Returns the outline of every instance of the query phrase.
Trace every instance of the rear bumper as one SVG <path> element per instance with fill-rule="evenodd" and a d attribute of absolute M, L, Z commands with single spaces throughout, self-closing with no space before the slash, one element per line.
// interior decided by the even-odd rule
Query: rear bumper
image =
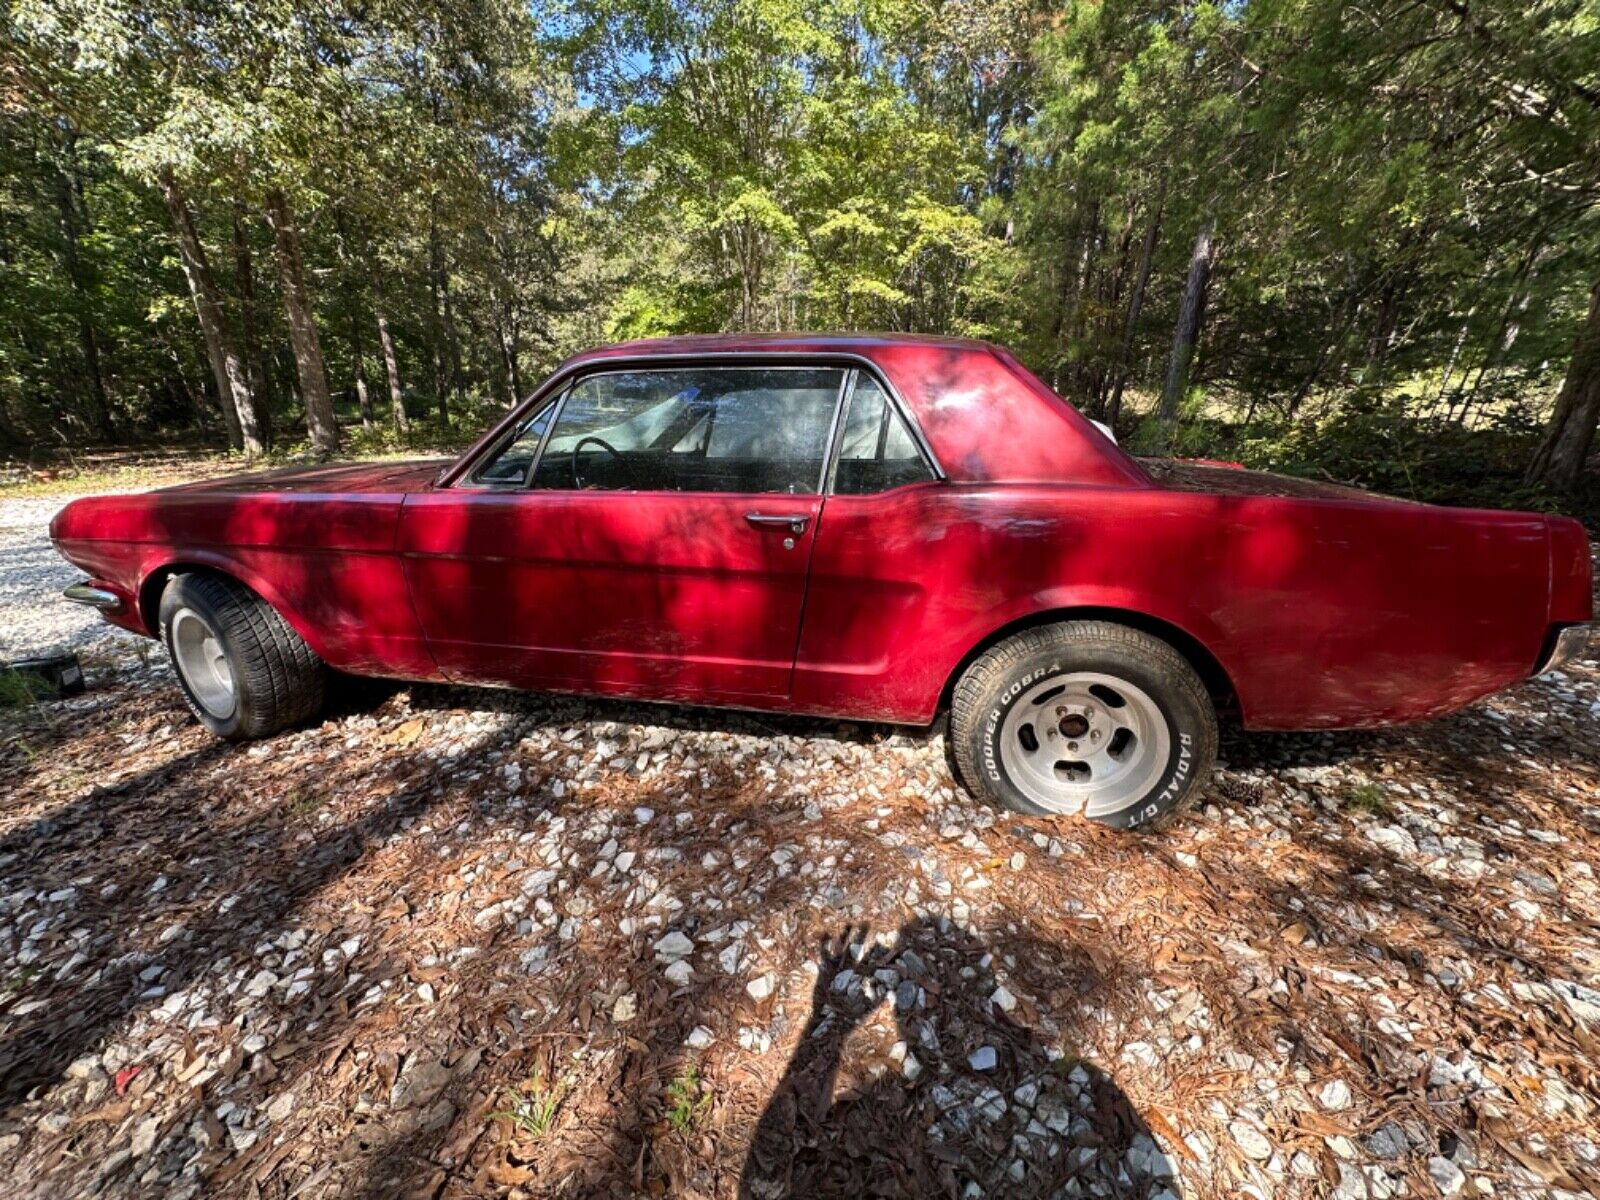
<path fill-rule="evenodd" d="M 1546 650 L 1533 674 L 1538 675 L 1557 669 L 1576 661 L 1600 655 L 1600 624 L 1586 623 L 1564 627 L 1555 632 L 1547 645 Z"/>
<path fill-rule="evenodd" d="M 123 600 L 119 595 L 107 589 L 95 586 L 87 581 L 71 585 L 63 591 L 64 598 L 72 602 L 96 608 L 104 612 L 117 612 L 123 608 Z"/>

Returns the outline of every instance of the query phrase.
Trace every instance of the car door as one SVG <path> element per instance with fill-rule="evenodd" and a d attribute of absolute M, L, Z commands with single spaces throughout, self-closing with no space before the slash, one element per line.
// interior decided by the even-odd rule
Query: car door
<path fill-rule="evenodd" d="M 624 366 L 587 373 L 510 435 L 456 485 L 407 500 L 400 541 L 409 586 L 430 650 L 452 679 L 714 702 L 768 701 L 788 694 L 817 519 L 825 459 L 848 372 L 829 366 L 707 364 L 703 366 Z"/>
<path fill-rule="evenodd" d="M 965 629 L 965 622 L 943 618 L 940 606 L 962 608 L 976 602 L 971 588 L 985 577 L 982 563 L 960 563 L 950 550 L 968 519 L 959 490 L 943 482 L 934 460 L 894 396 L 873 374 L 864 369 L 855 373 L 813 551 L 804 626 L 797 655 L 790 703 L 800 711 L 855 713 L 895 721 L 926 721 L 924 698 L 938 693 L 943 679 L 934 679 L 946 650 L 939 639 Z"/>

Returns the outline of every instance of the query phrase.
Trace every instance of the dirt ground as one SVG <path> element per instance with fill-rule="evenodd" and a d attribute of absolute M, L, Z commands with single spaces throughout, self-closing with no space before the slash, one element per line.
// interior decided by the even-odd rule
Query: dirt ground
<path fill-rule="evenodd" d="M 324 723 L 247 747 L 216 743 L 188 718 L 159 652 L 150 663 L 99 668 L 86 695 L 0 715 L 0 1193 L 11 1196 L 1061 1196 L 1172 1197 L 1594 1194 L 1600 1183 L 1600 736 L 1600 667 L 1585 663 L 1428 726 L 1363 735 L 1226 735 L 1222 766 L 1199 807 L 1167 834 L 1141 837 L 990 812 L 955 788 L 938 734 L 458 689 L 350 687 Z"/>

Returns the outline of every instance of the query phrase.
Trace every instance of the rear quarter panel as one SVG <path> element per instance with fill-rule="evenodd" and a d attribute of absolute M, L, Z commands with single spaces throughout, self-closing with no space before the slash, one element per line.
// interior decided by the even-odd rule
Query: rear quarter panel
<path fill-rule="evenodd" d="M 432 679 L 438 674 L 423 642 L 394 548 L 402 496 L 398 493 L 230 492 L 215 487 L 84 499 L 67 506 L 52 523 L 52 536 L 64 557 L 125 598 L 124 611 L 111 619 L 137 632 L 156 634 L 154 602 L 145 585 L 157 571 L 180 566 L 209 566 L 238 578 L 273 606 L 324 660 L 341 670 Z"/>
<path fill-rule="evenodd" d="M 1415 720 L 1447 712 L 1526 676 L 1540 651 L 1549 613 L 1548 533 L 1543 517 L 1388 502 L 1207 495 L 1138 487 L 934 485 L 870 497 L 829 497 L 821 521 L 795 679 L 796 706 L 894 719 L 930 720 L 945 684 L 971 648 L 1012 623 L 1061 609 L 1108 608 L 1146 614 L 1185 632 L 1213 653 L 1231 681 L 1246 725 L 1264 729 L 1316 729 Z"/>

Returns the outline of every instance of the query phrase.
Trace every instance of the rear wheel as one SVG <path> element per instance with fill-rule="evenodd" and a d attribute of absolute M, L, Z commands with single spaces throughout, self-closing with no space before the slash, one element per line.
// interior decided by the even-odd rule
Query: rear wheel
<path fill-rule="evenodd" d="M 1103 621 L 1069 621 L 1019 632 L 988 650 L 967 669 L 956 686 L 949 717 L 952 748 L 964 783 L 984 799 L 1029 815 L 1080 815 L 1121 829 L 1163 825 L 1190 803 L 1214 765 L 1217 736 L 1215 712 L 1204 685 L 1188 662 L 1168 644 L 1140 631 Z"/>
<path fill-rule="evenodd" d="M 161 632 L 190 709 L 210 732 L 232 741 L 267 736 L 312 717 L 322 706 L 327 669 L 320 659 L 271 606 L 235 580 L 208 574 L 183 574 L 170 579 L 162 596 L 159 615 Z"/>

